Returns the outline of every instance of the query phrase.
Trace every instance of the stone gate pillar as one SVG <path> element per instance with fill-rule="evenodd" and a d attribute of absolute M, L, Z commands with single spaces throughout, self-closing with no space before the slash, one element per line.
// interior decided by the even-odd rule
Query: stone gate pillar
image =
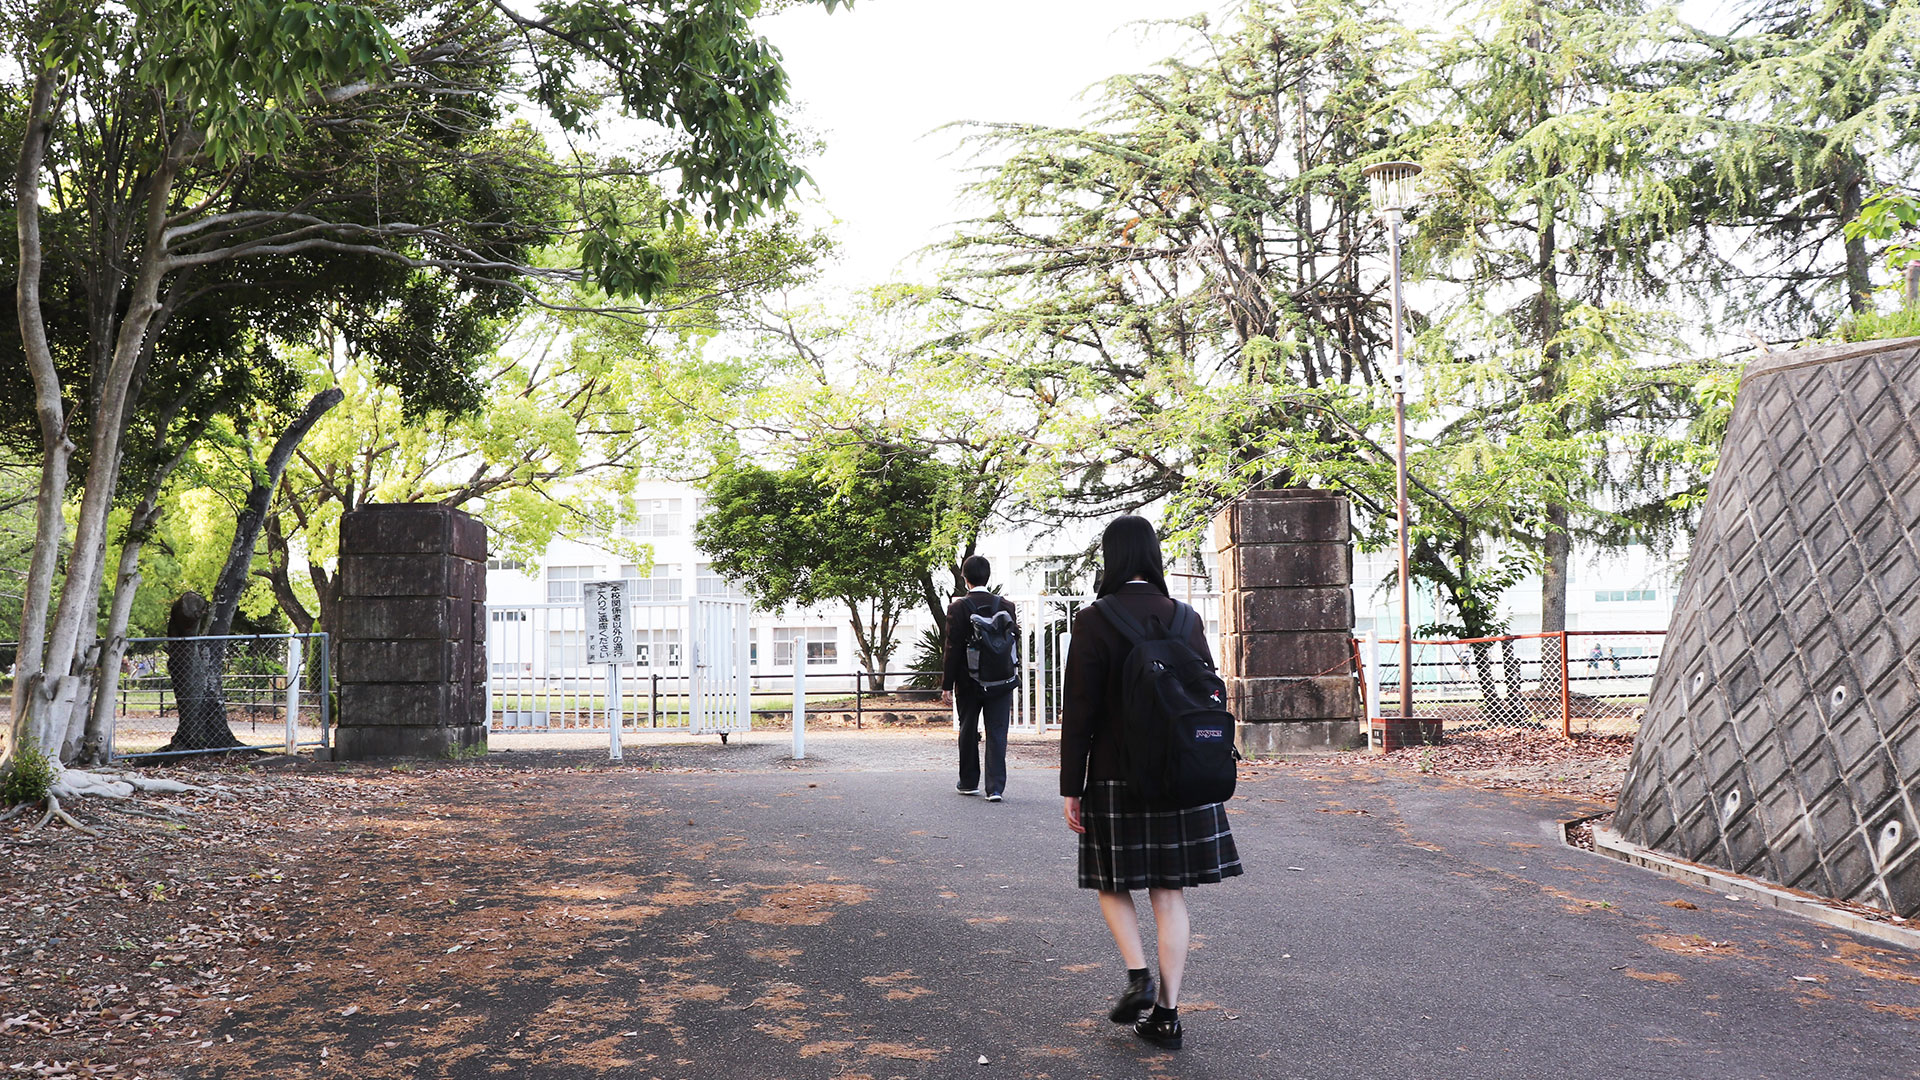
<path fill-rule="evenodd" d="M 1352 559 L 1349 503 L 1344 496 L 1320 489 L 1257 490 L 1229 505 L 1213 522 L 1222 580 L 1220 631 L 1223 673 L 1240 727 L 1241 750 L 1250 757 L 1291 751 L 1352 749 L 1365 746 L 1367 737 L 1352 660 Z"/>
<path fill-rule="evenodd" d="M 441 757 L 486 750 L 485 531 L 481 522 L 464 512 L 433 504 L 370 505 L 345 514 L 341 524 L 339 578 L 343 595 L 338 616 L 340 713 L 336 755 L 344 760 L 388 756 Z"/>

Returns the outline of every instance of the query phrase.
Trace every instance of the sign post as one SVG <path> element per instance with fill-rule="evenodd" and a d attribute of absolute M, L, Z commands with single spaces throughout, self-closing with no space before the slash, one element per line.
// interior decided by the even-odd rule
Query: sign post
<path fill-rule="evenodd" d="M 622 761 L 620 676 L 622 665 L 636 663 L 636 643 L 629 620 L 629 586 L 627 580 L 616 580 L 582 582 L 583 623 L 585 627 L 586 663 L 607 665 L 607 700 L 606 713 L 610 736 L 609 760 Z"/>

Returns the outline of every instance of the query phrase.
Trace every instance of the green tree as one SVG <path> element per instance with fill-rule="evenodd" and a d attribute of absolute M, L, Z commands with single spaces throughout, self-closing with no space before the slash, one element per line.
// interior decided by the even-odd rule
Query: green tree
<path fill-rule="evenodd" d="M 1662 304 L 1673 294 L 1676 255 L 1690 223 L 1673 208 L 1691 190 L 1672 159 L 1637 136 L 1644 115 L 1617 109 L 1617 100 L 1652 91 L 1667 76 L 1674 26 L 1665 11 L 1650 11 L 1636 0 L 1546 6 L 1531 0 L 1493 0 L 1473 10 L 1437 52 L 1437 79 L 1446 103 L 1419 140 L 1430 196 L 1416 233 L 1417 267 L 1465 286 L 1435 313 L 1435 328 L 1423 337 L 1431 418 L 1423 464 L 1445 470 L 1453 514 L 1433 505 L 1423 547 L 1454 549 L 1451 567 L 1428 563 L 1422 574 L 1443 588 L 1470 634 L 1489 631 L 1473 613 L 1493 611 L 1473 579 L 1511 584 L 1511 566 L 1494 558 L 1504 544 L 1533 550 L 1541 574 L 1542 631 L 1565 629 L 1568 578 L 1576 539 L 1618 544 L 1677 527 L 1675 492 L 1699 481 L 1672 440 L 1691 413 L 1700 364 L 1648 365 L 1649 358 L 1681 349 Z"/>
<path fill-rule="evenodd" d="M 1321 0 L 1286 8 L 1249 0 L 1216 25 L 1200 17 L 1168 27 L 1182 37 L 1178 53 L 1148 72 L 1109 79 L 1086 126 L 1066 129 L 1014 124 L 983 126 L 981 150 L 1005 158 L 973 190 L 989 207 L 946 246 L 958 265 L 953 292 L 974 318 L 975 350 L 1007 356 L 994 390 L 1051 419 L 1035 444 L 1053 457 L 1042 466 L 1055 479 L 1029 486 L 1028 497 L 1058 516 L 1100 518 L 1172 497 L 1174 530 L 1192 534 L 1219 501 L 1255 484 L 1301 482 L 1288 463 L 1315 452 L 1303 442 L 1374 452 L 1328 410 L 1353 404 L 1350 388 L 1376 385 L 1387 330 L 1385 281 L 1364 270 L 1381 248 L 1359 167 L 1390 152 L 1413 103 L 1404 91 L 1415 62 L 1414 36 L 1376 5 L 1359 0 Z"/>
<path fill-rule="evenodd" d="M 696 541 L 721 575 L 741 586 L 758 604 L 771 609 L 836 604 L 845 607 L 872 689 L 884 692 L 888 667 L 896 650 L 900 614 L 920 600 L 928 568 L 941 558 L 932 551 L 935 504 L 946 481 L 943 468 L 918 450 L 862 441 L 845 448 L 853 457 L 851 472 L 816 455 L 778 471 L 747 462 L 728 463 L 706 480 L 707 510 L 696 526 Z"/>
<path fill-rule="evenodd" d="M 127 437 L 149 376 L 172 359 L 153 350 L 156 332 L 210 280 L 241 267 L 359 255 L 457 279 L 469 290 L 495 285 L 528 293 L 539 281 L 589 279 L 614 297 L 650 298 L 677 275 L 660 220 L 630 221 L 593 176 L 671 171 L 677 179 L 668 222 L 739 223 L 780 200 L 801 180 L 779 112 L 787 87 L 775 53 L 748 26 L 757 3 L 624 5 L 605 0 L 554 0 L 525 9 L 419 2 L 360 5 L 144 0 L 107 7 L 51 0 L 18 10 L 5 27 L 26 78 L 17 91 L 20 152 L 12 191 L 18 238 L 16 313 L 40 438 L 35 545 L 25 590 L 11 748 L 26 739 L 74 757 L 99 659 L 94 618 Z M 654 123 L 663 133 L 644 158 L 604 162 L 552 161 L 530 135 L 499 122 L 513 102 L 530 98 L 567 132 L 582 132 L 614 111 Z M 407 214 L 410 195 L 433 201 L 451 189 L 473 199 L 538 188 L 579 194 L 538 217 L 516 212 L 507 198 L 492 212 L 445 218 Z M 83 362 L 62 366 L 45 270 L 65 264 L 84 285 L 85 329 L 71 343 Z M 71 555 L 55 574 L 71 463 L 83 467 Z M 572 269 L 536 260 L 533 249 L 572 239 L 581 258 Z"/>
<path fill-rule="evenodd" d="M 1920 4 L 1905 0 L 1759 0 L 1739 7 L 1740 21 L 1727 34 L 1692 33 L 1685 64 L 1676 65 L 1668 96 L 1697 89 L 1680 115 L 1649 126 L 1645 141 L 1690 154 L 1692 198 L 1683 209 L 1693 220 L 1725 231 L 1731 242 L 1702 253 L 1703 283 L 1721 292 L 1731 320 L 1790 339 L 1830 332 L 1844 316 L 1867 312 L 1880 239 L 1846 230 L 1876 190 L 1915 193 L 1920 166 Z"/>

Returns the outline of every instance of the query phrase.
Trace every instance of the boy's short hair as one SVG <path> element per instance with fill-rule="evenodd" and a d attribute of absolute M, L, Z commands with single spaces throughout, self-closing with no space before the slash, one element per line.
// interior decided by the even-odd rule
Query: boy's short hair
<path fill-rule="evenodd" d="M 969 586 L 984 586 L 989 582 L 991 575 L 991 567 L 989 562 L 984 556 L 974 555 L 967 558 L 962 565 L 963 575 Z"/>

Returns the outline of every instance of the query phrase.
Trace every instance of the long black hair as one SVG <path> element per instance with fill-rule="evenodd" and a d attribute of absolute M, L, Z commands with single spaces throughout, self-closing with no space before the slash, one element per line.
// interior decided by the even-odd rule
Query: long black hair
<path fill-rule="evenodd" d="M 1143 579 L 1164 595 L 1171 596 L 1165 580 L 1163 559 L 1159 540 L 1151 523 L 1138 515 L 1124 515 L 1111 522 L 1102 535 L 1103 567 L 1096 588 L 1096 596 L 1103 597 L 1118 591 L 1126 583 L 1136 578 Z"/>

